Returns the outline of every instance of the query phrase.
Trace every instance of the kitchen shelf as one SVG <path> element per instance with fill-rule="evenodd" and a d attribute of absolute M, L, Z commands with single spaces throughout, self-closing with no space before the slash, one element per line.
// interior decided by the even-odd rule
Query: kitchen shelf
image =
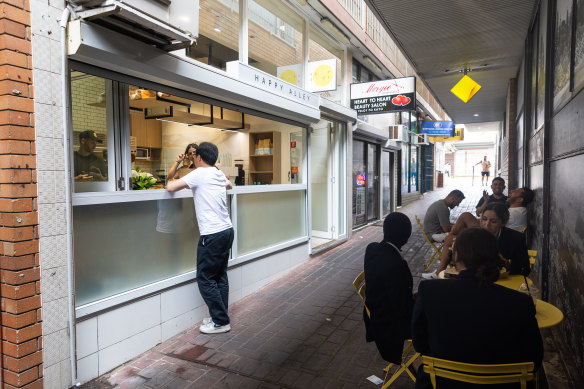
<path fill-rule="evenodd" d="M 280 132 L 253 132 L 249 134 L 249 148 L 250 160 L 249 165 L 250 183 L 260 182 L 263 184 L 281 184 L 281 153 Z M 267 138 L 270 141 L 273 152 L 272 154 L 255 154 L 255 147 L 259 140 L 266 140 Z"/>

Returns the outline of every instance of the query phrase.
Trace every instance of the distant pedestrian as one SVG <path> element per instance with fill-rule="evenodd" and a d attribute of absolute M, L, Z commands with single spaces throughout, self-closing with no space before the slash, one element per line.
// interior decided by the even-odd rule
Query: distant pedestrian
<path fill-rule="evenodd" d="M 483 160 L 479 161 L 475 166 L 481 164 L 482 168 L 481 175 L 482 176 L 481 181 L 482 185 L 487 186 L 488 184 L 490 172 L 491 163 L 487 160 L 487 156 L 485 155 Z"/>
<path fill-rule="evenodd" d="M 229 287 L 227 273 L 227 268 L 230 251 L 234 237 L 234 232 L 227 208 L 226 199 L 226 189 L 231 189 L 231 184 L 223 172 L 215 167 L 218 155 L 218 149 L 213 143 L 203 142 L 197 147 L 194 162 L 196 169 L 181 178 L 168 182 L 167 191 L 172 192 L 189 187 L 192 190 L 200 235 L 197 251 L 197 282 L 201 295 L 208 307 L 211 317 L 203 320 L 200 331 L 207 334 L 222 333 L 230 331 L 230 320 L 228 314 L 228 305 Z"/>

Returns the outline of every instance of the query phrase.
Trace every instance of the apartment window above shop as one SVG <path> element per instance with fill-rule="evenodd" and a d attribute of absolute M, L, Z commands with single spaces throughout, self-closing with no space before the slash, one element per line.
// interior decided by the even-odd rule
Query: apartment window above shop
<path fill-rule="evenodd" d="M 72 70 L 71 78 L 73 129 L 73 154 L 71 160 L 76 192 L 117 191 L 163 189 L 169 179 L 179 178 L 193 171 L 197 145 L 205 140 L 216 144 L 219 150 L 219 158 L 216 165 L 231 181 L 234 186 L 303 183 L 304 145 L 304 129 L 295 125 L 256 116 L 208 102 L 204 102 L 137 85 L 121 83 Z"/>
<path fill-rule="evenodd" d="M 239 0 L 199 0 L 199 34 L 196 44 L 187 49 L 186 54 L 190 57 L 209 65 L 225 70 L 227 62 L 239 60 Z"/>
<path fill-rule="evenodd" d="M 343 55 L 343 47 L 318 29 L 311 27 L 310 31 L 309 48 L 309 58 L 305 88 L 307 91 L 318 93 L 320 96 L 338 103 L 343 103 L 342 83 Z"/>

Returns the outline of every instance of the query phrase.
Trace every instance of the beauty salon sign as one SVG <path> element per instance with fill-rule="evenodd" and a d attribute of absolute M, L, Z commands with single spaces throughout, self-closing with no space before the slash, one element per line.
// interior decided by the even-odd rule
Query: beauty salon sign
<path fill-rule="evenodd" d="M 416 103 L 415 99 L 416 95 L 415 81 L 415 77 L 406 77 L 402 78 L 384 80 L 355 84 L 351 84 L 350 89 L 351 108 L 357 111 L 358 115 L 371 114 L 378 114 L 390 112 L 407 111 L 415 110 Z"/>

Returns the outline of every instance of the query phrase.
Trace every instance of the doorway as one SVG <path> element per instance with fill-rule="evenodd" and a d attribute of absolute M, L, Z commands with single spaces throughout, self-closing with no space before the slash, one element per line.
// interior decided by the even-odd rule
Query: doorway
<path fill-rule="evenodd" d="M 310 138 L 310 148 L 311 152 L 310 167 L 311 225 L 311 249 L 326 245 L 335 240 L 345 231 L 344 204 L 343 155 L 344 123 L 331 120 L 323 119 L 313 127 Z"/>

